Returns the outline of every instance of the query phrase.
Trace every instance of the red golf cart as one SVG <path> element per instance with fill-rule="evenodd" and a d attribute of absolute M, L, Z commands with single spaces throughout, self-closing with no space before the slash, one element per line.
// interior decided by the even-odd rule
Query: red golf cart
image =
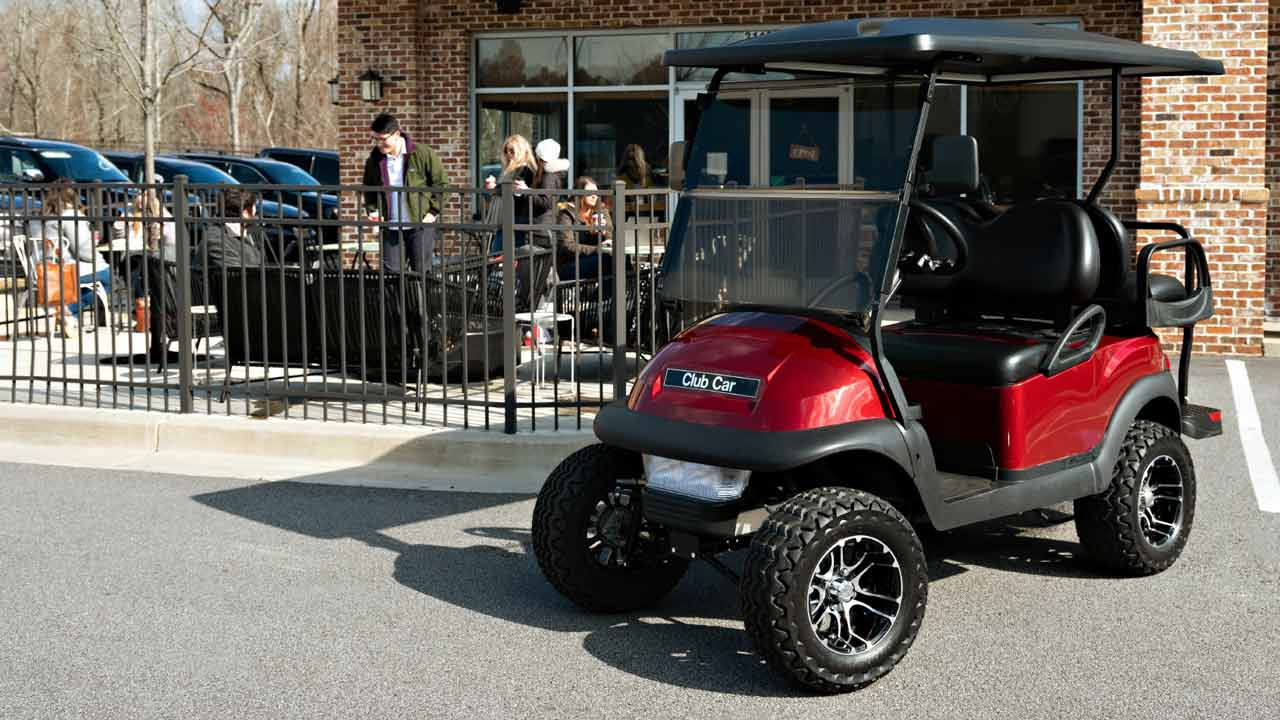
<path fill-rule="evenodd" d="M 1128 575 L 1160 572 L 1178 559 L 1193 524 L 1196 490 L 1193 462 L 1183 440 L 1220 434 L 1221 413 L 1186 401 L 1193 326 L 1213 313 L 1209 271 L 1202 246 L 1177 224 L 1125 222 L 1098 203 L 1121 145 L 1119 90 L 1124 77 L 1222 74 L 1222 64 L 1196 55 L 1078 31 L 985 20 L 893 19 L 839 21 L 792 28 L 723 47 L 668 51 L 666 64 L 716 69 L 699 105 L 696 135 L 684 156 L 683 186 L 661 273 L 660 295 L 697 321 L 674 338 L 645 367 L 626 402 L 604 408 L 593 426 L 600 443 L 571 455 L 552 472 L 537 501 L 532 525 L 536 557 L 548 580 L 587 611 L 616 612 L 647 607 L 672 589 L 696 557 L 738 580 L 746 630 L 769 665 L 811 688 L 832 693 L 859 688 L 884 675 L 905 655 L 923 620 L 929 578 L 915 527 L 952 528 L 1073 500 L 1080 542 L 1097 563 Z M 989 86 L 1109 78 L 1113 99 L 1111 160 L 1084 199 L 1040 196 L 1001 205 L 989 202 L 975 138 L 929 130 L 930 110 L 940 83 Z M 754 184 L 740 137 L 753 121 L 750 104 L 737 99 L 753 88 L 844 92 L 838 132 L 852 135 L 834 183 L 775 175 Z M 803 136 L 769 138 L 767 151 L 800 161 L 835 152 Z M 1177 379 L 1152 327 L 1183 328 Z M 1133 233 L 1140 230 L 1166 231 L 1173 239 L 1145 246 L 1134 260 Z M 740 579 L 715 555 L 747 547 Z M 1180 260 L 1186 276 L 1157 275 L 1153 259 Z M 884 326 L 890 307 L 913 311 L 913 319 Z"/>

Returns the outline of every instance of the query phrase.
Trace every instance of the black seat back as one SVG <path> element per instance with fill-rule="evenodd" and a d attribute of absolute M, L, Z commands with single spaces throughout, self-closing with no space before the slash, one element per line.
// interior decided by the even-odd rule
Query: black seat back
<path fill-rule="evenodd" d="M 1099 285 L 1101 271 L 1097 236 L 1085 211 L 1070 201 L 1044 200 L 1015 206 L 979 228 L 970 240 L 968 259 L 948 300 L 952 306 L 973 313 L 1060 320 L 1094 297 Z"/>
<path fill-rule="evenodd" d="M 1092 203 L 1081 203 L 1091 222 L 1098 241 L 1100 260 L 1100 272 L 1097 296 L 1103 298 L 1115 298 L 1122 297 L 1130 267 L 1132 254 L 1130 250 L 1128 234 L 1119 218 L 1109 210 Z"/>

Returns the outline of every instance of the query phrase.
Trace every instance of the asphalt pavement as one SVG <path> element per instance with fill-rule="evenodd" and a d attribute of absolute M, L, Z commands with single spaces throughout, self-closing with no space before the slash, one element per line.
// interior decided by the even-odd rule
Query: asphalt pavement
<path fill-rule="evenodd" d="M 1177 565 L 1154 578 L 1122 579 L 1098 573 L 1080 555 L 1073 524 L 1028 516 L 925 537 L 932 581 L 927 615 L 918 641 L 895 671 L 863 692 L 837 697 L 811 697 L 772 674 L 754 654 L 741 628 L 734 587 L 700 564 L 662 604 L 638 615 L 592 616 L 575 610 L 542 580 L 528 544 L 532 497 L 324 486 L 305 482 L 262 483 L 138 472 L 0 464 L 0 718 L 593 717 L 1267 718 L 1280 716 L 1280 517 L 1259 511 L 1237 431 L 1231 387 L 1222 360 L 1197 363 L 1191 399 L 1224 408 L 1224 436 L 1191 444 L 1198 471 L 1199 505 L 1189 544 Z M 1271 456 L 1280 462 L 1280 360 L 1246 362 Z"/>

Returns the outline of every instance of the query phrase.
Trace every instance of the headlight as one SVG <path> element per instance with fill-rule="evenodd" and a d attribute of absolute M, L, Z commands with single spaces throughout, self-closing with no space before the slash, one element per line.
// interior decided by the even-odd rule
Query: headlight
<path fill-rule="evenodd" d="M 736 499 L 744 493 L 751 471 L 712 466 L 649 455 L 643 456 L 648 487 L 709 501 L 727 501 Z"/>

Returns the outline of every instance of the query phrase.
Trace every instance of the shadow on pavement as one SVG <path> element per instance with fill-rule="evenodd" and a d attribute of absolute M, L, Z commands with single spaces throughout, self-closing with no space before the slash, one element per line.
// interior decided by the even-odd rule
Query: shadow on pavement
<path fill-rule="evenodd" d="M 387 529 L 527 500 L 528 496 L 358 488 L 298 482 L 272 482 L 199 495 L 192 499 L 209 507 L 281 529 L 320 539 L 350 538 L 395 553 L 393 578 L 404 586 L 451 605 L 497 619 L 554 632 L 586 633 L 582 648 L 601 661 L 622 671 L 669 685 L 725 693 L 775 697 L 806 694 L 768 670 L 741 629 L 736 588 L 702 563 L 695 563 L 675 591 L 647 611 L 620 615 L 594 615 L 581 611 L 558 594 L 542 577 L 531 548 L 530 531 L 524 528 L 476 527 L 463 530 L 458 545 L 409 544 L 387 533 Z M 1074 577 L 1095 577 L 1080 560 L 1077 544 L 1026 534 L 1029 525 L 1004 522 L 924 536 L 931 580 L 937 583 L 977 565 L 1002 570 Z M 742 552 L 725 557 L 727 564 L 740 570 Z"/>
<path fill-rule="evenodd" d="M 1082 547 L 1076 540 L 1063 540 L 1031 534 L 1038 530 L 1073 522 L 1072 516 L 1051 510 L 1044 514 L 1036 511 L 944 532 L 928 532 L 921 534 L 926 554 L 930 559 L 930 575 L 932 582 L 947 577 L 934 571 L 943 567 L 953 568 L 952 575 L 965 571 L 964 564 L 1004 571 L 1067 578 L 1111 578 L 1116 576 L 1097 569 L 1091 564 Z"/>

